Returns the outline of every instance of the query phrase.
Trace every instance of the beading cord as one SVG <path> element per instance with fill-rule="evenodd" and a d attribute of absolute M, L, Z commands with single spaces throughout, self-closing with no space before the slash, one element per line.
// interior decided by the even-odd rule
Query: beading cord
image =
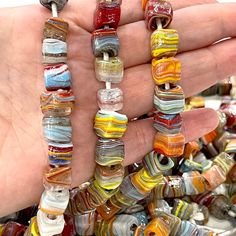
<path fill-rule="evenodd" d="M 39 209 L 36 217 L 32 218 L 30 224 L 24 236 L 33 235 L 50 236 L 62 233 L 65 223 L 63 215 L 67 207 L 69 200 L 69 189 L 71 185 L 71 165 L 73 147 L 72 140 L 72 130 L 70 116 L 73 109 L 75 99 L 71 89 L 71 76 L 67 63 L 67 45 L 66 41 L 69 25 L 66 21 L 58 17 L 58 12 L 62 10 L 67 2 L 67 0 L 40 0 L 41 4 L 52 11 L 52 17 L 46 20 L 43 35 L 43 43 L 42 48 L 44 71 L 44 79 L 46 91 L 42 93 L 40 100 L 43 116 L 43 126 L 44 136 L 48 144 L 48 149 L 49 167 L 47 171 L 44 175 L 44 185 L 45 189 L 41 197 L 39 205 Z"/>

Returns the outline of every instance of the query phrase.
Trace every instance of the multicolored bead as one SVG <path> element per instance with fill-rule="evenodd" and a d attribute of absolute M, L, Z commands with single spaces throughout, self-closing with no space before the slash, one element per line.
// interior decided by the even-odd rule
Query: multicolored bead
<path fill-rule="evenodd" d="M 191 141 L 193 142 L 190 142 L 185 145 L 184 154 L 185 155 L 183 155 L 185 159 L 187 159 L 196 155 L 196 153 L 200 151 L 200 147 L 199 142 L 195 141 Z"/>
<path fill-rule="evenodd" d="M 221 154 L 216 157 L 213 161 L 214 164 L 220 167 L 223 171 L 225 176 L 227 176 L 230 171 L 234 165 L 235 163 L 232 157 L 226 153 L 224 152 L 221 153 Z"/>
<path fill-rule="evenodd" d="M 153 32 L 151 38 L 151 47 L 152 57 L 155 58 L 160 59 L 163 57 L 173 57 L 177 54 L 179 41 L 179 37 L 177 31 L 173 29 L 158 29 Z"/>
<path fill-rule="evenodd" d="M 145 19 L 147 24 L 147 28 L 150 30 L 156 30 L 157 26 L 156 24 L 156 20 L 159 18 L 161 20 L 162 26 L 163 28 L 167 28 L 171 22 L 173 17 L 173 11 L 172 6 L 170 2 L 165 0 L 149 0 L 146 5 L 145 15 Z"/>
<path fill-rule="evenodd" d="M 113 88 L 109 89 L 102 89 L 98 90 L 97 97 L 98 105 L 101 110 L 110 111 L 118 111 L 122 109 L 123 107 L 123 91 L 118 88 Z"/>
<path fill-rule="evenodd" d="M 191 236 L 195 236 L 199 235 L 199 231 L 197 225 L 193 224 L 189 221 L 182 221 L 179 230 L 175 236 L 181 236 L 186 235 Z"/>
<path fill-rule="evenodd" d="M 178 157 L 182 155 L 184 151 L 184 145 L 185 139 L 183 135 L 181 134 L 172 134 L 174 135 L 167 134 L 163 134 L 158 132 L 155 137 L 154 144 L 154 150 L 159 153 L 165 155 L 163 156 L 172 157 Z"/>
<path fill-rule="evenodd" d="M 118 57 L 110 57 L 108 61 L 103 59 L 99 57 L 95 59 L 95 71 L 97 80 L 103 82 L 119 83 L 122 81 L 124 74 L 124 64 L 122 60 Z"/>
<path fill-rule="evenodd" d="M 125 190 L 131 190 L 132 192 L 132 188 L 134 188 L 135 187 L 131 184 L 130 179 L 129 177 L 125 177 L 125 179 L 122 183 L 120 187 L 121 190 L 118 190 L 115 195 L 112 196 L 110 200 L 110 201 L 114 207 L 115 205 L 118 208 L 128 207 L 134 205 L 136 202 L 136 200 L 131 197 L 132 193 L 128 194 L 126 194 Z M 131 185 L 131 189 L 128 188 L 126 189 L 126 187 L 130 187 Z M 137 191 L 138 195 L 140 195 Z M 141 199 L 143 199 L 139 197 L 141 196 L 138 197 Z M 133 191 L 134 193 L 136 192 L 134 191 Z"/>
<path fill-rule="evenodd" d="M 99 137 L 106 138 L 116 139 L 117 138 L 121 138 L 124 134 L 127 128 L 128 119 L 127 119 L 126 115 L 120 114 L 116 112 L 106 111 L 98 111 L 97 115 L 96 113 L 94 128 L 96 133 Z"/>
<path fill-rule="evenodd" d="M 161 87 L 156 86 L 155 88 L 154 103 L 155 108 L 162 113 L 167 114 L 176 114 L 180 113 L 184 111 L 185 103 L 185 98 L 184 93 L 181 87 L 177 85 L 176 86 L 172 86 L 170 89 L 166 89 Z"/>
<path fill-rule="evenodd" d="M 189 220 L 193 213 L 193 206 L 187 202 L 183 201 L 179 199 L 174 199 L 174 205 L 172 209 L 172 214 L 178 217 L 182 220 Z"/>
<path fill-rule="evenodd" d="M 92 38 L 92 42 L 93 52 L 95 57 L 103 57 L 103 53 L 108 53 L 110 57 L 115 57 L 118 55 L 119 47 L 120 47 L 119 42 L 119 38 L 118 38 L 116 30 L 112 28 L 108 29 L 104 29 L 96 30 L 93 32 Z"/>
<path fill-rule="evenodd" d="M 167 58 L 159 59 L 159 60 L 154 58 L 152 61 L 152 73 L 153 79 L 157 85 L 162 85 L 166 83 L 170 83 L 175 84 L 181 79 L 181 64 L 179 60 L 175 58 L 171 57 L 172 58 Z"/>
<path fill-rule="evenodd" d="M 27 229 L 24 235 L 25 236 L 40 236 L 38 228 L 37 219 L 38 218 L 35 217 L 31 218 L 29 227 Z"/>
<path fill-rule="evenodd" d="M 107 220 L 111 219 L 116 213 L 120 211 L 121 208 L 120 207 L 116 207 L 115 205 L 111 203 L 110 198 L 106 203 L 96 208 L 96 210 L 102 218 L 102 219 Z M 116 194 L 112 197 L 113 198 Z"/>
<path fill-rule="evenodd" d="M 180 114 L 166 114 L 159 112 L 155 113 L 154 114 L 154 125 L 153 125 L 156 130 L 162 133 L 172 134 L 176 134 L 180 133 L 182 124 L 182 118 Z"/>
<path fill-rule="evenodd" d="M 166 222 L 159 218 L 156 218 L 152 220 L 147 226 L 144 231 L 144 234 L 145 236 L 156 235 L 169 236 L 170 234 L 171 229 L 170 228 Z"/>
<path fill-rule="evenodd" d="M 57 7 L 57 10 L 60 12 L 65 6 L 68 1 L 69 0 L 40 0 L 40 2 L 42 5 L 50 10 L 52 9 L 52 6 L 51 6 L 53 2 L 56 3 Z"/>
<path fill-rule="evenodd" d="M 225 148 L 225 152 L 231 154 L 235 154 L 236 152 L 236 140 L 230 140 L 227 144 Z"/>

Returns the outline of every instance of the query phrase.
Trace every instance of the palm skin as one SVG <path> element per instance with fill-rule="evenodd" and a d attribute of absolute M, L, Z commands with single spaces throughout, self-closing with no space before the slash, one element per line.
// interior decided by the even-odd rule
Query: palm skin
<path fill-rule="evenodd" d="M 43 67 L 41 61 L 42 31 L 45 20 L 50 17 L 50 12 L 40 6 L 29 6 L 25 7 L 0 10 L 0 54 L 1 58 L 0 65 L 1 77 L 0 94 L 0 128 L 1 132 L 0 141 L 0 199 L 1 203 L 0 217 L 38 202 L 43 189 L 42 182 L 43 173 L 47 167 L 47 146 L 42 134 L 42 117 L 39 100 L 40 94 L 44 90 L 43 77 Z M 225 4 L 219 7 L 213 0 L 186 0 L 182 1 L 172 1 L 176 17 L 171 26 L 180 32 L 180 53 L 177 57 L 182 61 L 183 67 L 182 80 L 181 84 L 187 96 L 195 94 L 224 78 L 236 72 L 236 41 L 234 37 L 236 33 L 232 32 L 235 24 L 236 4 Z M 68 39 L 68 62 L 73 80 L 73 90 L 76 97 L 76 103 L 72 118 L 74 152 L 72 165 L 73 177 L 73 186 L 77 186 L 91 177 L 95 168 L 94 157 L 94 151 L 97 138 L 93 130 L 93 120 L 98 108 L 96 100 L 96 92 L 105 85 L 96 81 L 94 70 L 94 59 L 91 48 L 91 33 L 93 29 L 92 19 L 96 4 L 96 0 L 71 0 L 60 16 L 70 23 L 70 29 Z M 151 77 L 150 55 L 149 44 L 150 34 L 145 28 L 140 0 L 136 1 L 123 1 L 121 26 L 117 29 L 121 44 L 120 57 L 125 61 L 125 74 L 123 82 L 119 85 L 124 92 L 124 109 L 120 112 L 126 115 L 131 119 L 144 114 L 152 109 L 154 84 Z M 152 127 L 152 120 L 142 120 L 129 123 L 128 130 L 124 137 L 126 157 L 124 163 L 126 165 L 141 160 L 143 156 L 151 150 L 155 131 Z M 197 138 L 210 131 L 216 127 L 218 122 L 215 112 L 209 109 L 203 109 L 198 111 L 187 112 L 183 114 L 184 123 L 183 132 L 186 138 L 186 142 Z M 212 47 L 212 43 L 226 37 L 232 38 Z M 186 23 L 185 17 L 191 24 Z"/>

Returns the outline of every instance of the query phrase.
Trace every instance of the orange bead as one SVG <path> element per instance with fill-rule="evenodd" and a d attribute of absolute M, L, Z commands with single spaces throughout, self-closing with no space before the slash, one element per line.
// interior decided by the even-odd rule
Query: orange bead
<path fill-rule="evenodd" d="M 216 138 L 218 134 L 216 130 L 213 130 L 213 131 L 207 134 L 201 138 L 202 142 L 206 145 L 210 143 L 215 139 L 216 139 Z"/>
<path fill-rule="evenodd" d="M 200 152 L 200 147 L 198 142 L 194 141 L 190 142 L 185 145 L 184 155 L 184 158 L 188 159 L 191 155 L 194 156 L 199 150 Z"/>
<path fill-rule="evenodd" d="M 154 235 L 169 236 L 170 234 L 171 229 L 170 228 L 167 224 L 167 223 L 163 221 L 163 220 L 159 218 L 156 218 L 152 220 L 147 226 L 144 231 L 144 235 L 147 236 Z"/>

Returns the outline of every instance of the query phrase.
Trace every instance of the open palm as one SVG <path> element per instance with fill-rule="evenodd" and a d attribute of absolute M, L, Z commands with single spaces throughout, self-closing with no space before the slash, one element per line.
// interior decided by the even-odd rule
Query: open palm
<path fill-rule="evenodd" d="M 45 20 L 50 17 L 50 12 L 40 6 L 29 6 L 18 8 L 0 10 L 0 69 L 1 73 L 0 94 L 0 133 L 0 216 L 10 213 L 33 204 L 38 201 L 43 189 L 42 184 L 43 172 L 47 165 L 47 147 L 42 134 L 42 115 L 40 110 L 39 97 L 44 88 L 43 79 L 43 67 L 41 61 L 42 32 Z M 172 3 L 175 10 L 175 16 L 171 28 L 178 29 L 180 36 L 180 42 L 178 58 L 182 61 L 182 79 L 181 84 L 187 97 L 193 95 L 236 72 L 236 38 L 235 26 L 236 22 L 236 4 L 219 4 L 212 0 L 173 0 Z M 96 91 L 105 85 L 96 81 L 94 70 L 94 59 L 91 48 L 91 33 L 93 29 L 93 15 L 96 5 L 96 0 L 70 0 L 60 16 L 70 23 L 70 29 L 68 37 L 68 63 L 73 77 L 73 90 L 76 97 L 76 104 L 72 119 L 74 151 L 73 156 L 73 187 L 89 179 L 93 175 L 94 165 L 94 153 L 96 137 L 93 131 L 93 120 L 98 108 L 96 100 Z M 121 45 L 120 57 L 125 61 L 125 77 L 120 86 L 124 93 L 124 109 L 121 111 L 131 119 L 147 113 L 152 109 L 154 85 L 151 77 L 150 54 L 149 46 L 150 34 L 146 29 L 141 8 L 141 0 L 122 1 L 122 18 L 118 33 Z M 152 127 L 152 120 L 142 120 L 129 123 L 128 130 L 124 138 L 126 155 L 124 163 L 125 165 L 141 160 L 143 156 L 151 150 L 155 131 Z M 215 112 L 209 109 L 203 109 L 194 111 L 183 113 L 184 124 L 183 131 L 187 141 L 195 139 L 215 128 L 218 121 Z M 212 45 L 216 41 L 230 36 L 231 39 Z"/>

